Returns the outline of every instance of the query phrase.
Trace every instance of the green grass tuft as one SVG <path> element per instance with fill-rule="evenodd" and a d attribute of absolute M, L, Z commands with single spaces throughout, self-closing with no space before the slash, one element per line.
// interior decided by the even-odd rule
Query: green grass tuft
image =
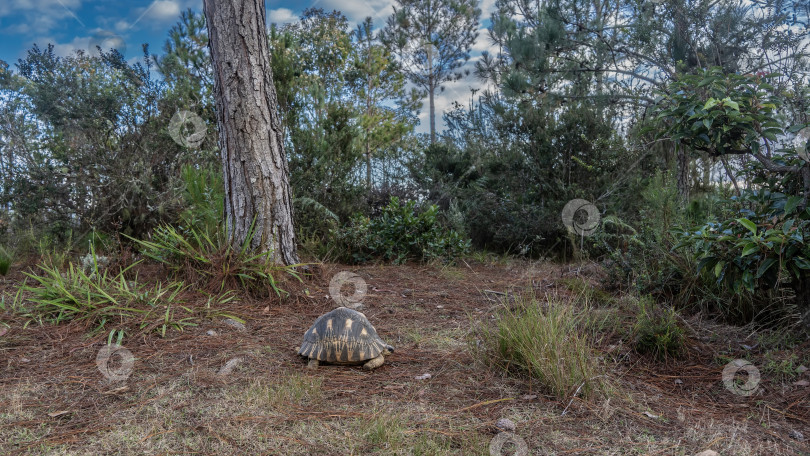
<path fill-rule="evenodd" d="M 0 276 L 6 276 L 9 270 L 13 260 L 12 256 L 7 250 L 0 246 Z"/>
<path fill-rule="evenodd" d="M 155 331 L 164 337 L 169 329 L 182 330 L 187 327 L 194 326 L 200 317 L 214 317 L 226 315 L 211 309 L 210 302 L 200 313 L 184 305 L 179 296 L 187 287 L 181 282 L 157 283 L 150 287 L 138 283 L 137 278 L 129 281 L 126 276 L 135 263 L 113 275 L 106 269 L 100 268 L 96 260 L 88 272 L 74 263 L 68 263 L 67 270 L 61 273 L 57 267 L 46 264 L 39 265 L 40 274 L 24 273 L 35 283 L 29 286 L 26 282 L 21 289 L 31 294 L 29 299 L 35 307 L 28 310 L 30 317 L 39 321 L 48 320 L 57 323 L 73 320 L 89 320 L 99 331 L 107 325 L 135 319 L 143 331 Z M 215 302 L 228 301 L 229 297 L 222 294 Z"/>
<path fill-rule="evenodd" d="M 606 389 L 605 379 L 599 374 L 600 370 L 592 350 L 591 342 L 582 332 L 587 325 L 587 309 L 577 311 L 570 302 L 551 299 L 541 301 L 534 297 L 518 296 L 512 309 L 504 305 L 496 312 L 494 325 L 483 325 L 480 332 L 481 346 L 485 362 L 508 371 L 530 376 L 550 393 L 560 398 L 569 397 L 576 394 L 585 397 Z"/>
<path fill-rule="evenodd" d="M 639 302 L 639 309 L 633 330 L 635 349 L 640 354 L 651 353 L 657 358 L 662 360 L 671 357 L 677 357 L 683 352 L 685 341 L 684 331 L 678 324 L 678 317 L 676 311 L 671 308 L 664 308 L 658 305 L 650 298 L 642 298 Z"/>
<path fill-rule="evenodd" d="M 216 293 L 236 289 L 248 291 L 252 294 L 264 296 L 272 292 L 280 296 L 287 293 L 279 287 L 273 274 L 284 273 L 300 280 L 294 268 L 301 265 L 283 266 L 276 265 L 270 252 L 254 254 L 249 252 L 250 236 L 240 250 L 231 247 L 220 232 L 212 236 L 205 231 L 191 227 L 183 229 L 165 225 L 155 229 L 151 241 L 133 239 L 140 247 L 141 252 L 147 257 L 166 266 L 175 278 L 195 285 L 208 292 Z"/>

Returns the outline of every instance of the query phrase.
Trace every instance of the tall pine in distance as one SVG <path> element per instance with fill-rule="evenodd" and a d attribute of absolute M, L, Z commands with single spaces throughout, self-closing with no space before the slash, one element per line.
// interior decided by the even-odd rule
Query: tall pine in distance
<path fill-rule="evenodd" d="M 435 119 L 435 95 L 437 91 L 443 91 L 445 83 L 459 80 L 464 75 L 459 69 L 469 60 L 471 48 L 478 35 L 479 18 L 481 14 L 477 0 L 397 0 L 399 7 L 394 6 L 394 13 L 388 18 L 386 26 L 381 32 L 381 39 L 401 63 L 404 72 L 410 81 L 425 92 L 429 98 L 430 134 L 431 144 L 435 143 L 436 136 Z"/>
<path fill-rule="evenodd" d="M 418 89 L 406 90 L 406 79 L 390 52 L 374 35 L 372 19 L 369 17 L 354 30 L 353 66 L 347 77 L 350 86 L 356 97 L 360 116 L 361 138 L 366 170 L 366 187 L 371 192 L 372 180 L 373 158 L 376 158 L 400 138 L 412 132 L 416 122 L 415 115 L 421 106 L 421 95 Z"/>

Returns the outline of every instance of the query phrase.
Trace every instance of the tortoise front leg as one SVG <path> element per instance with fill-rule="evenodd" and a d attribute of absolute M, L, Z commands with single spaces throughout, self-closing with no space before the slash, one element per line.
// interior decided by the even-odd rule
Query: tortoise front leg
<path fill-rule="evenodd" d="M 370 360 L 363 365 L 364 369 L 371 370 L 381 366 L 384 362 L 384 355 L 380 355 Z"/>
<path fill-rule="evenodd" d="M 314 369 L 318 367 L 319 365 L 319 361 L 316 359 L 313 358 L 309 360 L 307 367 L 311 369 Z"/>

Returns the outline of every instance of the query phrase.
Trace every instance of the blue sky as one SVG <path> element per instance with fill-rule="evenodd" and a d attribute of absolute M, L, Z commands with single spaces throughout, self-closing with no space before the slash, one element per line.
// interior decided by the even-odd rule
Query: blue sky
<path fill-rule="evenodd" d="M 149 43 L 151 53 L 160 54 L 170 27 L 178 21 L 181 12 L 188 8 L 198 12 L 202 12 L 202 0 L 133 0 L 129 1 L 111 0 L 0 0 L 0 58 L 13 66 L 35 42 L 42 47 L 53 44 L 58 55 L 67 55 L 78 49 L 93 50 L 98 42 L 103 48 L 116 47 L 130 60 L 135 60 L 142 56 L 141 44 Z M 283 23 L 295 21 L 306 7 L 318 7 L 328 10 L 341 10 L 352 24 L 360 23 L 366 16 L 371 16 L 376 26 L 381 26 L 392 11 L 393 0 L 310 0 L 306 1 L 282 0 L 266 0 L 267 22 Z M 453 99 L 465 103 L 470 99 L 470 88 L 480 88 L 483 83 L 470 76 L 458 82 L 447 85 L 447 90 L 437 98 L 437 121 L 440 111 L 449 108 Z M 482 51 L 491 47 L 485 28 L 494 9 L 494 0 L 482 0 L 482 29 L 467 67 L 472 69 L 472 64 Z M 420 132 L 426 129 L 426 109 L 422 109 Z"/>

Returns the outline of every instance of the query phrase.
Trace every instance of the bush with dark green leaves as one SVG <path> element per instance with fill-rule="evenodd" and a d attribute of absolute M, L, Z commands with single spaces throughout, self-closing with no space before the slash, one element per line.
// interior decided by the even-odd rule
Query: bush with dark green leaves
<path fill-rule="evenodd" d="M 734 182 L 736 196 L 723 202 L 723 210 L 716 218 L 699 227 L 675 231 L 680 241 L 675 248 L 696 255 L 698 272 L 708 276 L 726 289 L 731 297 L 746 293 L 754 298 L 754 305 L 745 316 L 751 319 L 759 315 L 773 317 L 774 311 L 786 310 L 787 299 L 781 299 L 781 290 L 790 288 L 796 298 L 792 300 L 805 315 L 805 321 L 810 328 L 810 247 L 804 239 L 810 222 L 810 163 L 802 159 L 795 147 L 779 148 L 782 139 L 809 126 L 804 120 L 790 126 L 781 109 L 788 104 L 789 96 L 770 83 L 779 79 L 779 74 L 726 74 L 718 67 L 692 75 L 685 75 L 670 85 L 668 93 L 663 93 L 655 109 L 659 137 L 667 136 L 689 149 L 727 160 L 727 156 L 743 155 L 750 158 Z M 748 185 L 740 190 L 739 180 L 745 180 Z M 729 309 L 738 314 L 742 309 Z"/>
<path fill-rule="evenodd" d="M 400 264 L 410 260 L 421 261 L 440 260 L 451 260 L 468 252 L 471 243 L 455 231 L 444 228 L 439 219 L 439 211 L 437 205 L 430 205 L 420 208 L 414 200 L 402 203 L 398 198 L 392 197 L 389 203 L 378 217 L 372 218 L 358 215 L 352 218 L 349 224 L 334 234 L 343 260 L 354 262 L 364 262 L 377 258 Z"/>
<path fill-rule="evenodd" d="M 747 321 L 759 316 L 780 317 L 780 309 L 772 306 L 784 301 L 778 298 L 780 289 L 791 288 L 801 311 L 807 311 L 808 283 L 810 279 L 810 244 L 806 239 L 806 234 L 810 228 L 810 208 L 801 208 L 802 197 L 798 196 L 789 196 L 779 192 L 763 189 L 759 190 L 745 190 L 740 197 L 735 197 L 727 201 L 728 206 L 736 209 L 732 215 L 694 228 L 675 231 L 680 241 L 676 248 L 694 252 L 698 260 L 697 269 L 698 273 L 722 286 L 730 294 L 745 294 L 754 298 L 751 309 L 726 309 L 731 313 L 742 313 Z M 769 307 L 769 312 L 762 311 Z"/>

